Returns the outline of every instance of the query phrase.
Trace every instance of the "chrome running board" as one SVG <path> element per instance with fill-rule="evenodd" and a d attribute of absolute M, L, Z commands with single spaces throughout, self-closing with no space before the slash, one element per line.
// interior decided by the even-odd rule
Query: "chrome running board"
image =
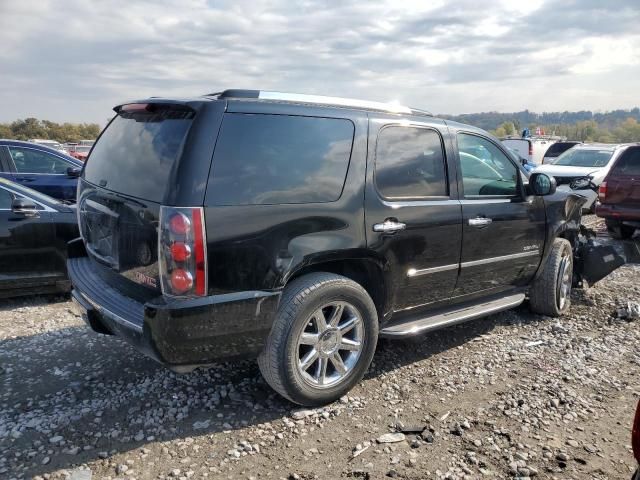
<path fill-rule="evenodd" d="M 510 295 L 483 302 L 470 305 L 466 304 L 462 306 L 459 305 L 452 310 L 442 311 L 433 315 L 419 318 L 411 317 L 405 320 L 394 322 L 380 331 L 380 336 L 384 338 L 398 338 L 411 336 L 423 333 L 443 327 L 452 325 L 495 313 L 515 307 L 521 304 L 525 299 L 525 293 L 510 294 Z"/>

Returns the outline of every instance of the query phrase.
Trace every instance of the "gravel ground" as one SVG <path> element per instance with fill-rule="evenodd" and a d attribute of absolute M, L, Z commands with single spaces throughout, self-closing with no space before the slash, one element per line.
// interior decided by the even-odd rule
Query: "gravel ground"
<path fill-rule="evenodd" d="M 640 391 L 638 346 L 639 322 L 617 318 L 618 306 L 640 301 L 640 266 L 625 266 L 590 290 L 573 292 L 571 313 L 559 320 L 531 314 L 526 306 L 430 334 L 410 342 L 380 342 L 373 366 L 362 383 L 340 401 L 321 409 L 302 410 L 276 396 L 263 382 L 254 361 L 219 365 L 210 369 L 179 376 L 159 366 L 116 338 L 94 334 L 71 311 L 67 298 L 33 298 L 0 303 L 0 478 L 142 479 L 229 478 L 233 479 L 434 478 L 566 478 L 629 479 L 634 463 L 630 449 L 630 426 Z"/>

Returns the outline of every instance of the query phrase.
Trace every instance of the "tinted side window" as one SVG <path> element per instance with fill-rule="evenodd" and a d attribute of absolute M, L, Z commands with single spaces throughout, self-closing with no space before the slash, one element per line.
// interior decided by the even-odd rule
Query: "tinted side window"
<path fill-rule="evenodd" d="M 629 148 L 619 159 L 616 163 L 614 169 L 614 173 L 618 175 L 639 176 L 640 178 L 640 148 Z"/>
<path fill-rule="evenodd" d="M 381 130 L 378 136 L 376 149 L 375 172 L 375 181 L 377 189 L 383 197 L 391 199 L 396 198 L 416 198 L 432 196 L 448 196 L 444 154 L 440 135 L 435 130 L 415 127 L 389 126 Z"/>
<path fill-rule="evenodd" d="M 230 205 L 329 202 L 336 201 L 341 195 L 349 163 L 354 133 L 354 124 L 348 120 L 339 119 L 295 116 L 233 113 L 225 115 L 216 147 L 207 190 L 207 205 Z"/>
<path fill-rule="evenodd" d="M 65 174 L 68 168 L 72 165 L 59 157 L 43 152 L 29 148 L 9 147 L 10 153 L 16 167 L 16 171 L 19 173 L 57 174 Z"/>
<path fill-rule="evenodd" d="M 6 190 L 0 188 L 0 210 L 7 210 L 11 209 L 13 198 L 12 194 Z"/>
<path fill-rule="evenodd" d="M 488 140 L 475 135 L 461 133 L 457 135 L 461 169 L 462 173 L 464 193 L 466 197 L 472 196 L 515 196 L 517 192 L 518 169 L 497 146 Z"/>

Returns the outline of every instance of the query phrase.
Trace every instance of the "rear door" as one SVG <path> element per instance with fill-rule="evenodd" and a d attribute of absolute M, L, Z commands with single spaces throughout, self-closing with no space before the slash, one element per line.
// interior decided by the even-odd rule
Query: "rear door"
<path fill-rule="evenodd" d="M 457 198 L 455 171 L 449 168 L 445 145 L 448 140 L 448 131 L 443 121 L 434 120 L 424 123 L 398 123 L 394 120 L 372 119 L 370 123 L 366 197 L 366 214 L 367 242 L 385 261 L 393 282 L 393 309 L 397 312 L 451 297 L 458 273 L 462 230 L 460 205 Z"/>
<path fill-rule="evenodd" d="M 70 167 L 77 168 L 76 165 L 57 155 L 34 148 L 19 146 L 6 146 L 10 159 L 13 164 L 13 180 L 35 190 L 55 198 L 63 200 L 75 199 L 77 179 L 68 175 L 67 171 Z"/>
<path fill-rule="evenodd" d="M 640 207 L 640 147 L 630 147 L 622 154 L 613 167 L 607 179 L 607 194 L 606 203 L 611 203 L 618 204 L 622 207 Z"/>
<path fill-rule="evenodd" d="M 462 196 L 462 248 L 460 273 L 455 291 L 456 296 L 492 290 L 498 291 L 526 285 L 535 274 L 543 252 L 545 233 L 545 214 L 544 205 L 540 197 L 526 197 L 522 183 L 522 175 L 514 162 L 490 138 L 474 132 L 458 131 L 456 137 L 459 165 L 459 186 Z M 480 148 L 489 153 L 489 160 L 474 155 Z"/>

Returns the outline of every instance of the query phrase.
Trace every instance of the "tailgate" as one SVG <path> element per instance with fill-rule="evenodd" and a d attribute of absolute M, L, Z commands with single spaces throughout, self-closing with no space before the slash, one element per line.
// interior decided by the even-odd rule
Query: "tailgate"
<path fill-rule="evenodd" d="M 157 232 L 160 204 L 149 201 L 145 201 L 119 194 L 91 185 L 87 181 L 82 181 L 79 188 L 79 226 L 88 253 L 92 258 L 125 278 L 160 294 L 160 287 L 158 261 L 158 232 Z"/>

